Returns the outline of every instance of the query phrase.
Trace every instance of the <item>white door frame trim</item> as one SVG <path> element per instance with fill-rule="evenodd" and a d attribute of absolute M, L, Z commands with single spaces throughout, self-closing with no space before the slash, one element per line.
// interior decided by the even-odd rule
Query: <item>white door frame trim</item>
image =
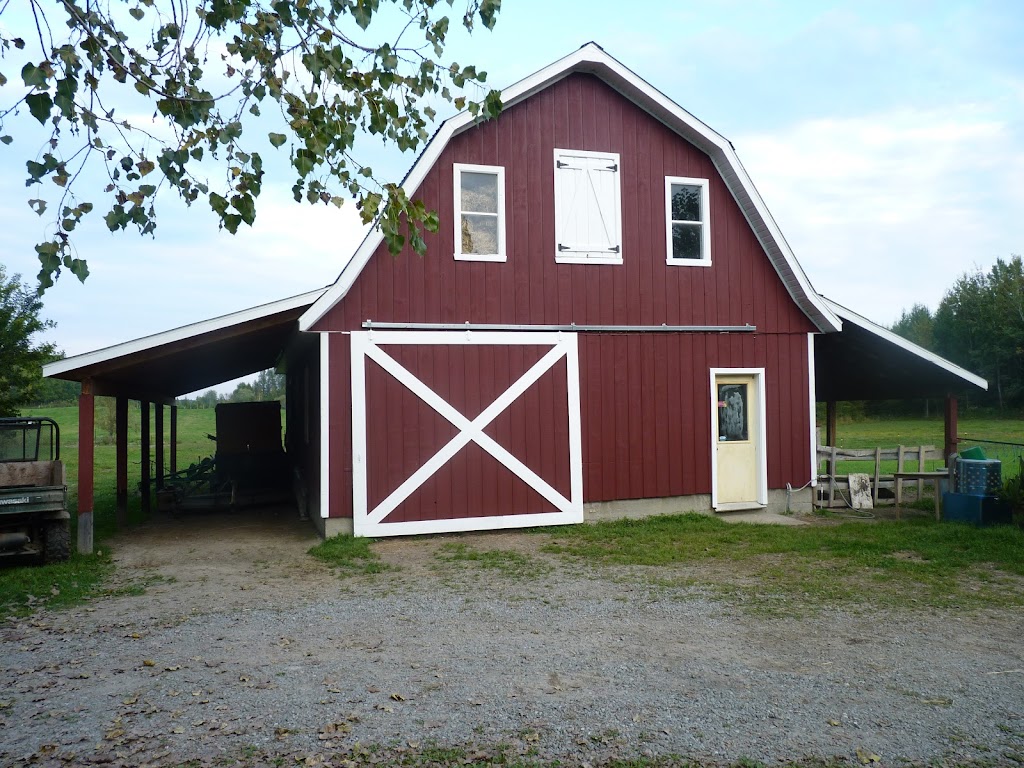
<path fill-rule="evenodd" d="M 758 438 L 755 446 L 757 457 L 758 476 L 757 481 L 757 503 L 766 507 L 768 494 L 767 483 L 766 417 L 765 378 L 765 368 L 710 368 L 711 470 L 711 507 L 718 510 L 718 488 L 717 484 L 718 470 L 718 423 L 716 376 L 754 376 L 759 402 L 757 422 Z"/>
<path fill-rule="evenodd" d="M 573 333 L 557 333 L 373 331 L 351 333 L 352 384 L 353 510 L 353 531 L 355 536 L 380 536 L 515 527 L 583 522 L 582 470 L 577 336 Z M 369 509 L 367 489 L 365 361 L 368 357 L 460 431 L 373 509 Z M 384 519 L 461 449 L 472 440 L 555 507 L 558 512 L 385 523 Z M 550 346 L 550 350 L 474 419 L 470 420 L 380 348 L 389 345 L 527 345 Z M 567 391 L 570 473 L 570 499 L 565 497 L 484 432 L 485 428 L 564 356 L 567 363 Z"/>

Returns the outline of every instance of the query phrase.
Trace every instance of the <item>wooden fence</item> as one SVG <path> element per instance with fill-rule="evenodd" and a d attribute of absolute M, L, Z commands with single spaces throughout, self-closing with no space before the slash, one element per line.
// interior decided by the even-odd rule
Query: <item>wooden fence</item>
<path fill-rule="evenodd" d="M 908 471 L 925 472 L 928 461 L 944 463 L 943 451 L 931 445 L 913 447 L 899 446 L 895 448 L 847 449 L 830 446 L 819 446 L 817 450 L 819 473 L 824 462 L 824 473 L 819 475 L 818 496 L 824 491 L 826 498 L 816 498 L 816 504 L 821 507 L 845 507 L 849 500 L 849 476 L 850 472 L 868 474 L 870 480 L 873 506 L 878 506 L 881 501 L 890 501 L 898 506 L 902 503 L 905 483 L 915 483 L 918 500 L 922 497 L 925 482 L 937 483 L 935 481 L 896 479 L 892 473 L 883 472 L 882 467 L 883 462 L 896 462 L 896 473 Z M 850 469 L 850 461 L 863 465 L 863 469 Z M 838 474 L 838 462 L 844 463 L 845 474 Z M 892 492 L 884 497 L 880 493 L 883 488 Z"/>

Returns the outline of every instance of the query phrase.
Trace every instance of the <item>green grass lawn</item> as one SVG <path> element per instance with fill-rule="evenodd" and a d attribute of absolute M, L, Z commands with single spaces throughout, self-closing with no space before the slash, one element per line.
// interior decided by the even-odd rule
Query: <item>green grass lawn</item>
<path fill-rule="evenodd" d="M 930 445 L 941 449 L 944 443 L 944 423 L 942 417 L 928 419 L 920 418 L 883 418 L 837 423 L 836 447 L 852 449 L 895 448 L 900 445 L 915 448 Z M 985 440 L 1024 445 L 1024 419 L 973 418 L 969 416 L 958 421 L 958 435 L 963 438 L 959 445 L 961 450 L 977 445 L 983 448 L 988 458 L 1001 460 L 1004 480 L 1016 475 L 1019 470 L 1019 459 L 1024 453 L 1024 447 L 993 444 L 976 441 Z M 838 474 L 873 471 L 873 460 L 866 462 L 839 462 Z M 896 461 L 882 462 L 882 473 L 896 472 Z M 928 470 L 944 466 L 944 462 L 936 460 L 928 463 Z M 917 469 L 915 461 L 908 469 Z"/>
<path fill-rule="evenodd" d="M 806 608 L 878 605 L 901 608 L 980 608 L 1024 605 L 1024 530 L 1011 526 L 983 528 L 924 520 L 874 523 L 848 522 L 836 525 L 781 526 L 728 523 L 710 515 L 688 514 L 563 527 L 554 532 L 546 551 L 589 562 L 630 566 L 662 567 L 650 573 L 654 583 L 702 587 L 720 596 L 737 598 L 744 606 L 767 612 L 797 613 Z M 674 568 L 699 564 L 680 575 L 678 584 L 673 581 Z"/>

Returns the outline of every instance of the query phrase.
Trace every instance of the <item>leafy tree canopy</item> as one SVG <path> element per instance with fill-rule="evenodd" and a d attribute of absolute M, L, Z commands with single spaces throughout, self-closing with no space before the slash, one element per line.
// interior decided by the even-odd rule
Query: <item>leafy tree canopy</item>
<path fill-rule="evenodd" d="M 53 326 L 52 321 L 41 318 L 42 303 L 36 292 L 22 284 L 19 275 L 8 277 L 4 267 L 0 264 L 0 416 L 17 416 L 19 406 L 29 403 L 35 398 L 36 390 L 42 384 L 41 366 L 55 357 L 53 345 L 36 343 L 35 338 L 42 331 Z"/>
<path fill-rule="evenodd" d="M 928 308 L 921 304 L 914 304 L 910 310 L 903 310 L 900 317 L 889 330 L 928 350 L 934 350 L 934 334 L 933 330 L 934 320 Z"/>
<path fill-rule="evenodd" d="M 1024 264 L 1018 254 L 1008 260 L 998 259 L 989 272 L 978 270 L 962 275 L 942 300 L 934 316 L 934 336 L 937 351 L 955 362 L 986 377 L 990 384 L 990 392 L 999 407 L 1024 405 Z"/>
<path fill-rule="evenodd" d="M 444 13 L 456 0 L 92 0 L 28 1 L 29 14 L 16 17 L 24 28 L 11 30 L 12 5 L 22 14 L 25 4 L 0 0 L 0 86 L 15 98 L 0 107 L 0 141 L 25 155 L 30 208 L 53 221 L 53 236 L 37 245 L 40 292 L 66 269 L 84 281 L 89 269 L 73 248 L 72 234 L 83 218 L 99 210 L 112 233 L 132 227 L 147 235 L 156 229 L 155 200 L 162 189 L 173 189 L 188 203 L 208 205 L 228 232 L 253 223 L 264 176 L 264 151 L 288 152 L 295 200 L 338 205 L 353 198 L 365 224 L 377 219 L 390 251 L 396 254 L 408 244 L 420 254 L 426 251 L 421 232 L 438 228 L 437 215 L 407 197 L 401 186 L 376 180 L 372 169 L 356 159 L 357 136 L 371 134 L 404 151 L 417 149 L 428 137 L 435 105 L 446 102 L 486 119 L 501 110 L 498 94 L 480 89 L 481 99 L 468 102 L 461 89 L 484 84 L 487 74 L 449 60 L 444 53 L 452 19 Z M 493 27 L 501 0 L 463 0 L 456 25 Z M 43 136 L 23 131 L 18 116 L 27 113 L 42 126 Z M 91 187 L 92 165 L 102 169 L 102 182 Z"/>

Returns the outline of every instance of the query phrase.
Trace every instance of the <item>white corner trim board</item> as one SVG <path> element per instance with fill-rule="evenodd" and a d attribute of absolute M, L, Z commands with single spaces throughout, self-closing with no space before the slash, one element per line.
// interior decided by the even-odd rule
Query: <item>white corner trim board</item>
<path fill-rule="evenodd" d="M 397 332 L 364 331 L 351 333 L 352 384 L 353 530 L 355 536 L 384 536 L 576 523 L 583 521 L 583 499 L 577 339 L 575 334 L 562 333 L 442 332 Z M 459 430 L 454 437 L 400 484 L 382 501 L 371 509 L 368 500 L 366 362 L 369 358 Z M 490 454 L 507 469 L 556 508 L 556 512 L 385 523 L 392 512 L 470 442 L 474 442 Z M 409 344 L 424 345 L 530 345 L 551 346 L 548 351 L 474 419 L 469 419 L 387 353 L 384 346 Z M 570 478 L 570 494 L 568 499 L 484 432 L 487 426 L 564 357 L 566 361 Z"/>

